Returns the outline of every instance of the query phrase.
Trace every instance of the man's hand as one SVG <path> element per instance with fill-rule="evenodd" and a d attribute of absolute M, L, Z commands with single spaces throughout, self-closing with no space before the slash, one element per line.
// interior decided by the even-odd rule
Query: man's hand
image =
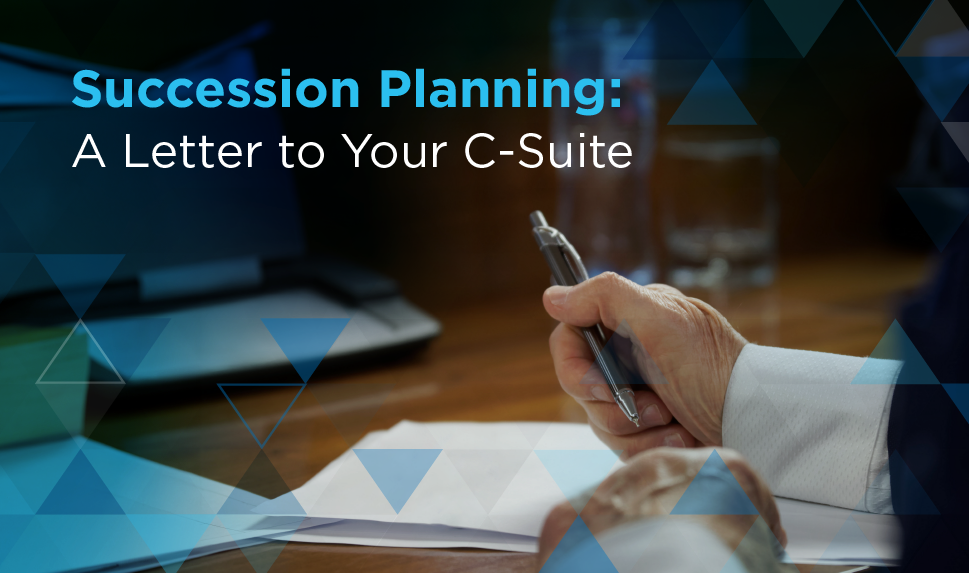
<path fill-rule="evenodd" d="M 712 452 L 712 448 L 698 449 L 658 448 L 643 452 L 631 458 L 627 464 L 603 481 L 582 510 L 581 517 L 595 536 L 608 529 L 642 518 L 668 515 Z M 787 540 L 772 493 L 767 485 L 739 453 L 728 449 L 718 449 L 719 455 L 780 543 L 786 546 Z M 731 550 L 737 547 L 757 517 L 753 515 L 711 515 L 683 517 L 699 521 L 720 537 Z M 570 503 L 566 502 L 554 508 L 547 518 L 539 539 L 539 565 L 543 564 L 575 520 L 576 514 Z"/>
<path fill-rule="evenodd" d="M 562 323 L 551 334 L 550 345 L 557 376 L 564 390 L 578 401 L 586 411 L 593 430 L 610 448 L 623 451 L 624 460 L 643 450 L 659 446 L 690 447 L 696 445 L 718 446 L 722 444 L 722 414 L 725 394 L 733 366 L 746 342 L 714 308 L 700 300 L 687 297 L 674 288 L 664 285 L 640 286 L 612 273 L 605 273 L 573 287 L 554 286 L 545 291 L 543 300 L 547 312 Z M 582 383 L 583 376 L 593 367 L 594 358 L 585 341 L 574 327 L 589 327 L 599 322 L 614 332 L 624 320 L 669 383 L 634 388 L 641 424 L 639 429 L 622 414 L 605 385 Z M 632 346 L 635 368 L 647 380 L 653 367 L 634 342 Z"/>

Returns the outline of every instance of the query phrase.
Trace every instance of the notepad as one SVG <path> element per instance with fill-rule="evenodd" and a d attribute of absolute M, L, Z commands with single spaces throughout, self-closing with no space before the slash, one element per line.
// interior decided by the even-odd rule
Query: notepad
<path fill-rule="evenodd" d="M 309 518 L 339 520 L 321 525 L 308 520 L 290 541 L 402 547 L 473 547 L 511 551 L 534 552 L 545 517 L 554 505 L 570 500 L 580 510 L 584 493 L 622 465 L 617 456 L 595 437 L 588 425 L 532 422 L 510 423 L 417 423 L 404 420 L 389 430 L 370 433 L 293 493 Z M 900 531 L 895 516 L 877 515 L 791 500 L 777 499 L 789 538 L 788 555 L 796 563 L 861 564 L 896 564 L 900 557 Z M 286 515 L 285 504 L 272 499 L 252 511 L 269 515 Z"/>

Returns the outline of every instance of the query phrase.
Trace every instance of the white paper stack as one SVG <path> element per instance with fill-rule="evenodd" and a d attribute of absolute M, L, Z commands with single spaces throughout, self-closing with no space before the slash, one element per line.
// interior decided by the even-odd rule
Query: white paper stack
<path fill-rule="evenodd" d="M 559 503 L 579 498 L 622 464 L 617 455 L 600 442 L 586 424 L 535 423 L 418 423 L 403 421 L 389 430 L 370 433 L 293 493 L 309 518 L 291 541 L 402 547 L 468 547 L 527 552 L 537 552 L 537 538 L 549 510 Z M 797 563 L 861 564 L 892 565 L 900 558 L 899 530 L 895 518 L 788 500 L 777 500 L 789 535 L 788 555 Z M 291 498 L 268 501 L 253 511 L 274 516 L 295 515 Z"/>

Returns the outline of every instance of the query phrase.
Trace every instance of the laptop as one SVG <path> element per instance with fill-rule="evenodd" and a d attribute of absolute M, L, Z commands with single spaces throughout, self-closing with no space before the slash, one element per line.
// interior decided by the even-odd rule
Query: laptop
<path fill-rule="evenodd" d="M 38 259 L 33 257 L 0 304 L 0 323 L 80 325 L 97 333 L 120 334 L 133 317 L 163 317 L 170 320 L 135 370 L 125 375 L 126 384 L 149 387 L 208 378 L 237 378 L 245 374 L 287 368 L 290 360 L 261 320 L 265 318 L 344 318 L 349 322 L 324 357 L 320 369 L 406 353 L 422 346 L 442 332 L 439 322 L 403 298 L 394 280 L 344 260 L 308 255 L 292 171 L 281 166 L 278 147 L 283 130 L 275 109 L 189 106 L 146 109 L 135 99 L 132 108 L 110 108 L 104 103 L 88 110 L 71 105 L 73 73 L 83 69 L 97 69 L 105 77 L 134 79 L 187 77 L 191 80 L 249 78 L 250 90 L 257 76 L 253 56 L 245 44 L 262 33 L 256 28 L 172 70 L 154 74 L 110 68 L 0 44 L 0 130 L 19 130 L 24 136 L 18 147 L 0 137 L 0 180 L 0 253 L 108 253 L 125 255 L 80 322 Z M 180 154 L 183 137 L 198 144 L 203 136 L 216 145 L 207 152 L 211 169 L 202 166 L 198 147 L 191 148 L 195 168 L 126 168 L 125 141 L 130 133 L 133 162 L 150 162 L 150 151 L 157 142 L 170 142 Z M 249 142 L 263 142 L 251 167 L 223 168 L 215 158 L 219 146 L 229 140 L 245 150 Z M 115 378 L 111 361 L 91 340 L 92 380 Z M 103 169 L 95 158 L 71 166 L 88 132 L 93 136 L 106 165 Z M 341 193 L 343 189 L 319 189 L 319 193 Z"/>

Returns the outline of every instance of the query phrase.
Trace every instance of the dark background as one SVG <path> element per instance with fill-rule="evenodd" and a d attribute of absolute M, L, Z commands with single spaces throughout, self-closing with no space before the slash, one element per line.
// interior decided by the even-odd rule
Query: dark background
<path fill-rule="evenodd" d="M 345 256 L 395 276 L 413 301 L 434 308 L 504 296 L 537 295 L 548 282 L 547 273 L 528 231 L 527 214 L 536 208 L 555 214 L 555 172 L 548 164 L 528 170 L 508 161 L 487 169 L 473 169 L 463 158 L 464 141 L 471 135 L 485 130 L 499 141 L 515 142 L 527 131 L 549 136 L 549 109 L 414 108 L 411 93 L 380 109 L 379 87 L 380 69 L 426 70 L 426 78 L 517 78 L 524 81 L 527 67 L 537 68 L 539 78 L 549 77 L 549 24 L 554 2 L 288 3 L 235 2 L 223 4 L 180 1 L 159 2 L 4 2 L 0 40 L 98 63 L 150 71 L 172 65 L 261 21 L 272 21 L 273 32 L 253 45 L 261 77 L 280 78 L 280 68 L 292 68 L 292 78 L 355 78 L 360 86 L 360 107 L 280 108 L 287 136 L 298 144 L 315 140 L 326 149 L 326 160 L 319 169 L 294 168 L 310 250 Z M 862 33 L 856 3 L 846 1 L 809 55 L 788 73 L 810 86 L 824 84 L 833 96 L 824 101 L 841 119 L 830 140 L 810 151 L 819 157 L 813 175 L 805 179 L 803 166 L 792 170 L 787 157 L 781 162 L 779 185 L 781 258 L 870 247 L 927 248 L 932 244 L 892 186 L 902 180 L 913 132 L 925 104 L 909 77 L 870 25 Z M 404 142 L 417 145 L 448 141 L 438 168 L 407 169 L 400 156 L 392 169 L 378 169 L 369 162 L 369 149 L 357 170 L 341 132 L 358 142 L 373 132 L 371 144 L 388 140 L 402 153 Z M 679 128 L 665 126 L 684 95 L 659 100 L 658 139 Z M 804 139 L 794 125 L 781 128 L 782 153 Z M 968 117 L 964 96 L 948 118 Z M 952 2 L 964 21 L 969 21 L 963 3 Z M 657 166 L 654 180 L 662 180 L 662 165 Z M 765 134 L 759 125 L 751 133 Z"/>

